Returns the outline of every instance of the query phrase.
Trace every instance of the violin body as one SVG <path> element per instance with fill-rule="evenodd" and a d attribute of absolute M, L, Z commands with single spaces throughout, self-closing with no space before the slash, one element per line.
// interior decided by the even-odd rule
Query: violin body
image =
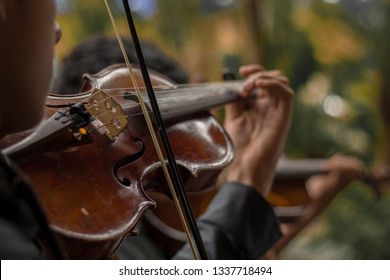
<path fill-rule="evenodd" d="M 268 202 L 273 206 L 276 214 L 281 222 L 294 222 L 301 214 L 308 201 L 308 194 L 305 187 L 306 182 L 312 175 L 328 173 L 328 171 L 324 166 L 324 159 L 291 159 L 281 158 L 278 162 L 276 169 L 275 176 L 271 192 L 267 198 Z M 149 233 L 160 247 L 164 248 L 164 250 L 169 256 L 173 256 L 183 245 L 186 241 L 186 236 L 180 223 L 179 217 L 172 202 L 168 198 L 157 193 L 151 193 L 150 195 L 157 204 L 157 207 L 152 211 L 148 211 L 144 216 L 144 221 Z M 201 216 L 207 208 L 210 202 L 218 191 L 218 188 L 214 188 L 205 192 L 190 194 L 189 198 L 195 217 Z"/>
<path fill-rule="evenodd" d="M 87 135 L 71 132 L 66 127 L 23 150 L 14 152 L 9 148 L 4 151 L 18 163 L 21 168 L 29 177 L 36 191 L 53 230 L 60 237 L 68 258 L 75 259 L 98 259 L 109 258 L 113 255 L 125 236 L 136 233 L 135 226 L 146 210 L 155 206 L 154 201 L 145 193 L 150 192 L 160 193 L 166 196 L 170 195 L 162 169 L 142 114 L 135 98 L 130 97 L 134 87 L 130 84 L 128 74 L 123 67 L 114 66 L 95 75 L 86 75 L 82 92 L 73 96 L 50 95 L 47 100 L 45 119 L 32 135 L 36 135 L 45 130 L 48 123 L 58 111 L 58 107 L 65 107 L 69 104 L 81 102 L 91 95 L 91 88 L 106 88 L 108 93 L 125 109 L 129 125 L 113 140 L 109 139 L 96 123 L 92 122 L 85 127 Z M 233 157 L 233 145 L 217 120 L 205 110 L 184 117 L 168 119 L 166 125 L 167 133 L 188 193 L 202 192 L 213 186 L 221 170 L 230 163 Z M 4 148 L 26 137 L 30 132 L 24 132 L 4 138 L 0 144 Z M 155 73 L 150 73 L 154 86 L 172 87 L 174 83 Z M 135 70 L 136 77 L 140 77 L 140 72 Z M 141 78 L 138 85 L 142 87 Z M 116 90 L 110 90 L 115 85 Z"/>

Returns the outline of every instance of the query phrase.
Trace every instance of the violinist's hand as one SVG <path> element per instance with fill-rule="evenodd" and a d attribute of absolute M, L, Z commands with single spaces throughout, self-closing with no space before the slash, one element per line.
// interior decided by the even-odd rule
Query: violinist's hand
<path fill-rule="evenodd" d="M 236 150 L 236 156 L 228 171 L 227 180 L 240 182 L 253 187 L 262 195 L 266 198 L 271 188 L 277 160 L 283 149 L 286 136 L 289 128 L 293 93 L 288 84 L 288 79 L 278 71 L 265 71 L 260 65 L 248 65 L 240 68 L 240 74 L 246 77 L 241 94 L 241 96 L 251 102 L 249 108 L 245 108 L 245 104 L 239 103 L 230 104 L 226 106 L 225 127 L 235 146 Z M 253 92 L 257 93 L 255 99 L 251 98 Z"/>
<path fill-rule="evenodd" d="M 306 183 L 306 187 L 309 198 L 309 200 L 302 214 L 296 222 L 283 224 L 282 223 L 281 228 L 284 236 L 274 245 L 274 253 L 279 254 L 295 236 L 313 220 L 326 208 L 336 195 L 352 181 L 361 178 L 364 173 L 364 165 L 360 160 L 354 157 L 338 154 L 336 154 L 324 162 L 324 169 L 329 170 L 327 174 L 316 175 L 311 177 Z"/>
<path fill-rule="evenodd" d="M 314 176 L 310 178 L 306 184 L 307 191 L 309 196 L 309 204 L 315 204 L 314 207 L 322 210 L 333 198 L 334 196 L 344 188 L 352 181 L 363 177 L 364 173 L 364 163 L 355 157 L 340 154 L 336 154 L 324 162 L 324 168 L 329 171 L 327 174 Z"/>

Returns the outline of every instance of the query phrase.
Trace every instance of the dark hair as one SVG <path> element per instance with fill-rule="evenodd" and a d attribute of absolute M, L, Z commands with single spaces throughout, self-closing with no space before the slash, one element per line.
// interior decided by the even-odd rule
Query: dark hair
<path fill-rule="evenodd" d="M 124 59 L 116 38 L 103 36 L 97 36 L 89 39 L 81 43 L 73 49 L 71 53 L 64 59 L 61 67 L 54 83 L 52 91 L 55 93 L 68 94 L 77 93 L 80 89 L 83 81 L 81 76 L 85 73 L 95 74 L 106 67 L 118 63 L 124 63 Z M 175 61 L 169 57 L 153 44 L 148 42 L 141 43 L 143 53 L 147 67 L 165 75 L 176 83 L 187 83 L 189 78 L 187 74 L 181 66 Z M 138 65 L 138 62 L 131 38 L 122 38 L 130 62 Z"/>

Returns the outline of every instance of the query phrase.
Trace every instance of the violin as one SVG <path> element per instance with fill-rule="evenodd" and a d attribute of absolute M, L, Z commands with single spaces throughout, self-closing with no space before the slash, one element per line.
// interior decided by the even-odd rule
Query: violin
<path fill-rule="evenodd" d="M 48 95 L 44 121 L 34 130 L 7 136 L 0 143 L 4 153 L 13 158 L 31 179 L 54 231 L 60 238 L 69 259 L 103 259 L 112 257 L 125 236 L 137 234 L 136 225 L 142 217 L 159 232 L 160 243 L 164 247 L 167 238 L 173 240 L 176 245 L 165 245 L 175 251 L 185 240 L 173 203 L 154 150 L 128 76 L 127 69 L 122 65 L 113 65 L 94 75 L 85 74 L 83 87 L 77 95 Z M 234 155 L 234 150 L 229 138 L 217 120 L 209 114 L 208 109 L 225 103 L 239 100 L 240 81 L 178 86 L 161 74 L 151 71 L 151 76 L 175 154 L 196 216 L 200 216 L 217 190 L 214 186 L 221 170 L 230 163 Z M 328 172 L 323 166 L 323 160 L 283 160 L 278 162 L 273 190 L 268 199 L 273 204 L 278 215 L 286 220 L 297 218 L 308 197 L 303 184 L 310 176 Z M 95 107 L 104 115 L 118 111 L 122 108 L 128 122 L 123 127 L 118 123 L 105 124 L 103 120 L 91 117 L 82 109 L 82 105 Z M 109 93 L 98 99 L 97 88 Z M 136 77 L 140 79 L 139 69 L 134 66 Z M 114 126 L 114 131 L 106 129 L 108 125 Z M 121 120 L 124 116 L 118 115 L 116 121 Z M 116 107 L 111 98 L 121 106 Z M 146 211 L 157 206 L 153 211 Z"/>
<path fill-rule="evenodd" d="M 309 201 L 309 197 L 305 185 L 308 179 L 314 175 L 327 174 L 329 171 L 326 167 L 325 163 L 326 159 L 298 159 L 280 158 L 277 164 L 275 174 L 272 190 L 267 198 L 268 202 L 273 206 L 276 215 L 282 223 L 293 223 L 302 215 L 305 207 Z M 157 207 L 145 213 L 143 221 L 149 233 L 164 250 L 168 256 L 173 256 L 183 245 L 186 240 L 177 216 L 171 201 L 157 193 L 149 194 L 157 204 Z M 379 184 L 390 179 L 390 167 L 387 165 L 380 165 L 371 171 L 368 171 L 361 179 L 376 195 L 380 196 Z M 197 218 L 202 215 L 217 192 L 219 188 L 215 188 L 206 192 L 194 194 L 189 196 L 194 214 Z"/>
<path fill-rule="evenodd" d="M 267 198 L 268 202 L 273 206 L 275 213 L 282 222 L 293 222 L 298 219 L 309 199 L 305 186 L 306 181 L 313 175 L 324 174 L 328 172 L 324 166 L 325 159 L 296 159 L 280 158 L 276 167 L 275 176 L 271 192 Z M 180 224 L 172 202 L 168 198 L 157 193 L 149 193 L 150 197 L 157 203 L 157 207 L 145 213 L 143 221 L 145 226 L 150 234 L 164 250 L 168 256 L 173 256 L 183 245 L 186 240 L 186 237 Z M 219 191 L 217 187 L 202 193 L 189 194 L 189 197 L 194 215 L 198 217 L 202 215 L 215 195 Z"/>
<path fill-rule="evenodd" d="M 110 258 L 115 252 L 126 235 L 136 234 L 135 226 L 146 210 L 154 207 L 155 203 L 147 193 L 157 193 L 170 197 L 161 169 L 161 164 L 158 160 L 143 118 L 126 69 L 123 65 L 114 65 L 94 75 L 84 75 L 85 82 L 80 94 L 68 96 L 52 94 L 48 96 L 44 120 L 35 130 L 12 135 L 2 139 L 0 145 L 4 153 L 14 160 L 29 177 L 39 197 L 52 229 L 60 238 L 68 258 L 75 259 L 99 259 Z M 160 74 L 151 71 L 151 80 L 158 91 L 157 96 L 170 140 L 185 184 L 186 192 L 190 194 L 205 192 L 213 186 L 221 170 L 230 163 L 234 155 L 233 145 L 220 124 L 207 110 L 212 107 L 239 100 L 240 82 L 220 83 L 199 85 L 177 86 Z M 142 86 L 139 69 L 134 68 L 138 82 Z M 115 114 L 113 120 L 106 116 L 111 114 Z"/>

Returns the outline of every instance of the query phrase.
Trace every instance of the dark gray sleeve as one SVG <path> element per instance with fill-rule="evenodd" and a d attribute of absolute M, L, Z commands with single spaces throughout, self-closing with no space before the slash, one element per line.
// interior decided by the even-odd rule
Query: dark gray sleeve
<path fill-rule="evenodd" d="M 0 259 L 4 260 L 17 259 L 43 259 L 43 250 L 35 241 L 40 227 L 28 204 L 18 193 L 14 182 L 18 181 L 10 172 L 11 168 L 6 163 L 2 154 L 0 152 Z"/>
<path fill-rule="evenodd" d="M 43 257 L 43 252 L 41 248 L 31 239 L 23 232 L 22 232 L 12 224 L 5 220 L 0 217 L 0 241 L 1 239 L 0 248 L 0 259 L 5 260 L 14 260 L 19 259 L 23 260 L 42 259 Z"/>
<path fill-rule="evenodd" d="M 43 257 L 43 253 L 41 249 L 34 241 L 39 229 L 38 225 L 35 221 L 30 208 L 19 198 L 15 196 L 11 191 L 11 187 L 7 185 L 5 181 L 0 178 L 0 254 L 0 258 L 5 260 L 8 259 L 40 259 Z"/>
<path fill-rule="evenodd" d="M 272 208 L 265 199 L 252 188 L 236 182 L 228 182 L 218 193 L 209 206 L 206 212 L 197 221 L 198 225 L 209 259 L 259 259 L 281 236 L 278 220 Z M 193 259 L 192 252 L 187 243 L 174 257 L 174 259 Z"/>

